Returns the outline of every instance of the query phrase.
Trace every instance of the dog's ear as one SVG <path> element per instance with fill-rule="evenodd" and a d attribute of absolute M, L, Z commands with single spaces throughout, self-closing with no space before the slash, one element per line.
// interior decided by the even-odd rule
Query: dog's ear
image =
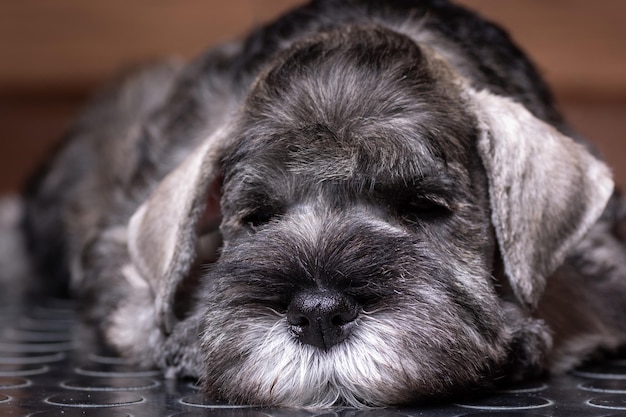
<path fill-rule="evenodd" d="M 128 249 L 132 263 L 139 275 L 148 283 L 154 294 L 156 318 L 163 331 L 169 333 L 175 323 L 173 308 L 174 296 L 181 281 L 188 275 L 197 255 L 198 234 L 209 232 L 208 226 L 216 229 L 219 225 L 220 161 L 226 132 L 220 131 L 207 140 L 174 170 L 163 179 L 149 197 L 132 216 L 128 228 Z"/>
<path fill-rule="evenodd" d="M 609 169 L 586 149 L 548 124 L 535 117 L 523 106 L 509 99 L 483 91 L 468 89 L 469 100 L 479 121 L 480 136 L 478 140 L 478 150 L 487 174 L 493 223 L 506 273 L 517 298 L 529 307 L 535 306 L 544 290 L 546 279 L 564 260 L 570 250 L 599 218 L 612 193 L 613 183 Z"/>

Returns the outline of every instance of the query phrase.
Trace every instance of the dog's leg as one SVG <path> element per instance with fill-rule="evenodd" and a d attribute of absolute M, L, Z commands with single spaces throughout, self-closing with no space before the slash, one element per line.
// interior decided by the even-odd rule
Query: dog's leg
<path fill-rule="evenodd" d="M 24 205 L 23 227 L 27 246 L 43 288 L 48 293 L 67 294 L 71 273 L 72 287 L 80 286 L 80 251 L 89 244 L 105 225 L 112 223 L 111 218 L 124 212 L 120 206 L 133 204 L 127 200 L 122 187 L 123 179 L 141 159 L 140 150 L 135 147 L 134 137 L 140 132 L 141 123 L 164 99 L 181 66 L 178 61 L 166 61 L 137 68 L 122 76 L 94 97 L 73 125 L 64 141 L 47 162 L 28 182 L 23 193 Z"/>

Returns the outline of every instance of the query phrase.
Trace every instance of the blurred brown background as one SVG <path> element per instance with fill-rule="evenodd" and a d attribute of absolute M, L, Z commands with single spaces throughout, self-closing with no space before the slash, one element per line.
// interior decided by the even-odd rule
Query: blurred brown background
<path fill-rule="evenodd" d="M 15 190 L 64 130 L 90 92 L 121 66 L 158 56 L 175 55 L 190 58 L 208 46 L 243 34 L 250 28 L 269 20 L 303 0 L 105 0 L 0 0 L 0 192 Z M 458 0 L 505 26 L 535 61 L 552 86 L 562 109 L 575 127 L 597 143 L 614 170 L 618 183 L 626 186 L 626 166 L 622 161 L 626 153 L 626 0 Z"/>

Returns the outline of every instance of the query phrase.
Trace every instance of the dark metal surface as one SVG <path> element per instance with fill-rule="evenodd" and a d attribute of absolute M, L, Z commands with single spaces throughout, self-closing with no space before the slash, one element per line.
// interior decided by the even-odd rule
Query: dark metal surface
<path fill-rule="evenodd" d="M 357 416 L 361 417 L 434 416 L 448 417 L 497 415 L 516 416 L 626 416 L 626 359 L 618 359 L 582 368 L 568 375 L 543 381 L 528 383 L 506 391 L 500 391 L 477 400 L 466 400 L 445 405 L 406 409 L 381 409 L 358 411 L 349 409 L 312 411 L 250 407 L 233 407 L 213 402 L 200 394 L 192 381 L 165 381 L 157 370 L 137 369 L 125 364 L 122 359 L 78 349 L 76 317 L 70 302 L 58 300 L 46 300 L 35 303 L 8 300 L 0 309 L 0 416 L 63 416 L 67 417 L 80 416 L 175 416 L 179 417 L 204 416 Z"/>

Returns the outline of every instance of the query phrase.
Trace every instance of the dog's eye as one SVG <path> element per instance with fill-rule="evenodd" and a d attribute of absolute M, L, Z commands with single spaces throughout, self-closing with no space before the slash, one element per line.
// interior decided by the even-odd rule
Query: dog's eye
<path fill-rule="evenodd" d="M 398 204 L 397 209 L 401 217 L 408 221 L 414 221 L 418 220 L 427 221 L 433 221 L 442 220 L 448 217 L 452 214 L 452 211 L 446 202 L 438 198 L 417 197 L 403 200 Z"/>
<path fill-rule="evenodd" d="M 256 228 L 265 224 L 271 221 L 276 215 L 275 211 L 268 207 L 264 207 L 255 210 L 249 214 L 245 215 L 242 219 L 243 224 L 252 228 Z"/>

